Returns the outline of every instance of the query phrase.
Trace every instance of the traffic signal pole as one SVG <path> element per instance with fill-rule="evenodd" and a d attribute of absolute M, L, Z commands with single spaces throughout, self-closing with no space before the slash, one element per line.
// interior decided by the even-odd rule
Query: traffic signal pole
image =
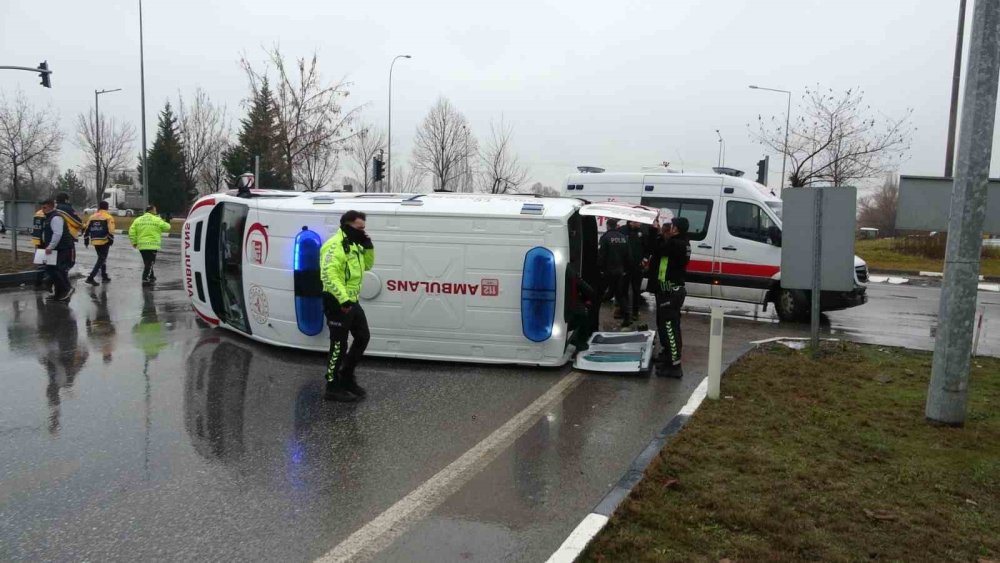
<path fill-rule="evenodd" d="M 43 61 L 39 66 L 34 68 L 30 67 L 14 66 L 0 66 L 0 70 L 18 70 L 38 73 L 42 81 L 40 84 L 45 87 L 51 88 L 51 82 L 50 75 L 54 72 L 48 69 L 47 61 Z"/>
<path fill-rule="evenodd" d="M 1000 76 L 1000 2 L 993 0 L 975 0 L 968 62 L 949 219 L 944 275 L 939 307 L 939 326 L 936 339 L 925 416 L 930 423 L 952 426 L 964 426 L 967 408 L 969 376 L 977 299 L 982 233 L 986 210 L 988 177 L 991 159 L 998 84 Z"/>

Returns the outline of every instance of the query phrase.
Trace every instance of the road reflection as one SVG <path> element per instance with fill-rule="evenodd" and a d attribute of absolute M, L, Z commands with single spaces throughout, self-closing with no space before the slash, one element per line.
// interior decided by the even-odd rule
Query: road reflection
<path fill-rule="evenodd" d="M 89 356 L 88 347 L 79 343 L 79 333 L 76 317 L 72 309 L 63 303 L 46 303 L 39 294 L 36 299 L 38 343 L 37 347 L 38 361 L 43 366 L 48 380 L 45 393 L 49 410 L 48 432 L 52 435 L 58 435 L 60 429 L 61 407 L 64 393 L 71 392 L 78 375 L 86 363 Z"/>

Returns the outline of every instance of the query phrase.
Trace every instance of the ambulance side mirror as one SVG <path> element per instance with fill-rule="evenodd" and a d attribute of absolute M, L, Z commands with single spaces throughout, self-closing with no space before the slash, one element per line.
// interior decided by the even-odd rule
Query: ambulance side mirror
<path fill-rule="evenodd" d="M 772 226 L 768 228 L 768 238 L 771 244 L 777 247 L 782 247 L 782 233 L 780 228 L 776 226 Z"/>

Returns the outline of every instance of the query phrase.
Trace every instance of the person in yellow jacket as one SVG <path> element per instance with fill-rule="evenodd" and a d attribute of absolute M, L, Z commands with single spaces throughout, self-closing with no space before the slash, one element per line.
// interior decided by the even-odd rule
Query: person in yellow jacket
<path fill-rule="evenodd" d="M 330 349 L 326 373 L 325 399 L 343 402 L 353 402 L 366 397 L 366 391 L 357 384 L 355 370 L 370 340 L 370 333 L 365 313 L 358 301 L 364 272 L 372 268 L 375 259 L 373 243 L 365 231 L 366 215 L 362 212 L 351 210 L 343 214 L 340 221 L 340 228 L 320 249 L 320 273 L 323 286 L 324 310 L 330 334 Z M 350 349 L 346 351 L 349 333 L 353 339 Z"/>
<path fill-rule="evenodd" d="M 32 237 L 32 242 L 35 248 L 42 248 L 44 244 L 42 240 L 46 216 L 45 212 L 44 212 L 40 206 L 33 216 Z"/>
<path fill-rule="evenodd" d="M 170 224 L 159 217 L 157 209 L 153 204 L 146 208 L 146 213 L 134 220 L 129 229 L 128 234 L 131 243 L 134 248 L 138 249 L 142 257 L 144 265 L 142 281 L 143 286 L 151 285 L 156 279 L 153 269 L 158 251 L 162 244 L 162 234 L 170 231 Z"/>
<path fill-rule="evenodd" d="M 112 280 L 107 274 L 106 264 L 109 251 L 114 241 L 115 220 L 109 211 L 109 202 L 101 201 L 96 212 L 88 218 L 84 228 L 84 246 L 93 245 L 97 255 L 97 260 L 89 276 L 85 281 L 88 285 L 96 286 L 100 284 L 94 278 L 99 272 L 104 283 Z"/>

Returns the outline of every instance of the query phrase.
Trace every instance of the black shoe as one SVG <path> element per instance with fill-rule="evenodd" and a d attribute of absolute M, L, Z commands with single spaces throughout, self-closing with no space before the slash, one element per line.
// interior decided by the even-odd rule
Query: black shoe
<path fill-rule="evenodd" d="M 92 286 L 99 286 L 100 284 L 92 277 L 88 277 L 84 282 Z"/>
<path fill-rule="evenodd" d="M 349 392 L 341 385 L 336 384 L 332 382 L 327 382 L 324 395 L 324 399 L 339 402 L 357 402 L 359 397 Z"/>
<path fill-rule="evenodd" d="M 674 366 L 669 366 L 664 369 L 661 374 L 663 377 L 679 379 L 683 378 L 683 371 L 680 365 Z"/>
<path fill-rule="evenodd" d="M 357 384 L 356 378 L 353 365 L 345 365 L 342 372 L 343 382 L 343 388 L 347 391 L 361 398 L 365 398 L 367 394 L 366 390 Z"/>
<path fill-rule="evenodd" d="M 113 280 L 108 276 L 106 275 L 103 275 L 101 280 L 104 284 Z"/>
<path fill-rule="evenodd" d="M 55 298 L 56 301 L 65 302 L 71 301 L 70 300 L 72 296 L 75 292 L 75 288 L 71 287 L 68 291 L 64 296 Z"/>

